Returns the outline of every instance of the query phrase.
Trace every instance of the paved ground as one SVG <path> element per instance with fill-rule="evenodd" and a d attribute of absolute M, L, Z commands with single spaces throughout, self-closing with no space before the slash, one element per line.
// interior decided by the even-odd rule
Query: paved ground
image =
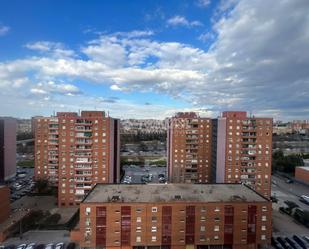
<path fill-rule="evenodd" d="M 309 210 L 309 205 L 307 205 L 299 201 L 299 197 L 302 195 L 309 195 L 309 187 L 306 186 L 295 182 L 290 184 L 286 183 L 286 178 L 276 176 L 272 176 L 272 183 L 273 181 L 272 188 L 272 195 L 274 195 L 278 198 L 281 205 L 283 205 L 284 200 L 289 200 L 294 202 L 298 204 L 302 209 L 306 209 Z"/>
<path fill-rule="evenodd" d="M 158 174 L 164 174 L 166 177 L 166 167 L 148 166 L 143 167 L 139 166 L 128 166 L 124 167 L 125 172 L 125 176 L 127 176 L 127 175 L 132 177 L 132 183 L 141 183 L 141 177 L 144 175 L 152 174 L 153 176 L 152 183 L 158 183 Z"/>
<path fill-rule="evenodd" d="M 25 196 L 20 199 L 12 203 L 11 206 L 12 209 L 25 208 L 35 209 L 48 210 L 55 208 L 57 208 L 57 201 L 56 197 L 52 196 Z"/>
<path fill-rule="evenodd" d="M 309 206 L 299 201 L 299 196 L 305 194 L 309 194 L 309 188 L 303 185 L 296 183 L 288 184 L 284 181 L 287 179 L 281 177 L 273 176 L 272 179 L 273 182 L 272 187 L 272 195 L 275 195 L 278 199 L 278 203 L 273 203 L 273 236 L 291 236 L 295 234 L 298 235 L 305 235 L 309 236 L 309 229 L 302 225 L 297 223 L 289 216 L 285 214 L 279 212 L 279 207 L 284 205 L 284 201 L 288 200 L 297 203 L 301 208 L 309 210 Z"/>
<path fill-rule="evenodd" d="M 14 244 L 17 245 L 24 243 L 28 244 L 33 242 L 34 243 L 41 244 L 39 243 L 45 244 L 52 243 L 56 243 L 60 242 L 69 243 L 69 231 L 63 230 L 53 230 L 43 231 L 45 230 L 40 231 L 32 230 L 34 231 L 29 231 L 23 234 L 22 238 L 18 237 L 9 238 L 9 239 L 5 241 L 4 245 Z"/>

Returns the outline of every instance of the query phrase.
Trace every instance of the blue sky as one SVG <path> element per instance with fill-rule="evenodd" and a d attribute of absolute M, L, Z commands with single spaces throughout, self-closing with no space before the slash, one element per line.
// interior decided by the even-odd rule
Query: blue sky
<path fill-rule="evenodd" d="M 109 111 L 113 116 L 123 118 L 164 118 L 178 111 L 198 111 L 201 115 L 216 116 L 222 111 L 235 109 L 250 111 L 259 115 L 272 116 L 276 119 L 306 118 L 308 111 L 309 69 L 308 0 L 276 0 L 271 3 L 266 0 L 232 0 L 116 1 L 57 1 L 0 1 L 0 115 L 8 115 L 18 117 L 29 117 L 35 115 L 49 115 L 56 111 L 76 111 L 80 109 L 101 109 Z M 275 4 L 277 11 L 270 11 Z"/>

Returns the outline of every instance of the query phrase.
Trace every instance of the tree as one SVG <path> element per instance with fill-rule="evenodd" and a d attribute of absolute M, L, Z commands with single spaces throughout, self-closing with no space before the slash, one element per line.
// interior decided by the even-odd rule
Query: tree
<path fill-rule="evenodd" d="M 39 178 L 41 179 L 37 179 L 35 183 L 35 188 L 37 191 L 37 192 L 41 194 L 49 192 L 49 185 L 48 180 L 44 178 Z"/>

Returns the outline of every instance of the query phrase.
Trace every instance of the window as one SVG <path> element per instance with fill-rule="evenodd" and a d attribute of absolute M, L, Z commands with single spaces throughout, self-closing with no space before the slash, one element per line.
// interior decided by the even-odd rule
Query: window
<path fill-rule="evenodd" d="M 266 235 L 261 235 L 261 240 L 266 240 Z"/>
<path fill-rule="evenodd" d="M 157 239 L 156 236 L 152 236 L 152 242 L 156 242 Z"/>
<path fill-rule="evenodd" d="M 143 210 L 140 208 L 136 208 L 136 212 L 141 212 Z"/>
<path fill-rule="evenodd" d="M 214 211 L 217 212 L 221 211 L 220 210 L 219 206 L 218 208 L 217 206 Z"/>
<path fill-rule="evenodd" d="M 141 237 L 139 236 L 136 237 L 136 242 L 141 242 Z"/>
<path fill-rule="evenodd" d="M 153 232 L 157 232 L 157 227 L 153 226 L 152 225 L 151 231 Z"/>
<path fill-rule="evenodd" d="M 157 212 L 157 207 L 152 207 L 152 212 Z"/>
<path fill-rule="evenodd" d="M 200 229 L 201 232 L 204 232 L 205 230 L 205 226 L 201 226 Z"/>
<path fill-rule="evenodd" d="M 219 231 L 220 230 L 218 225 L 214 226 L 214 231 Z"/>
<path fill-rule="evenodd" d="M 141 222 L 141 217 L 137 217 L 136 223 L 137 222 Z"/>
<path fill-rule="evenodd" d="M 263 212 L 267 211 L 267 206 L 263 206 L 262 209 L 262 211 L 265 211 Z"/>
<path fill-rule="evenodd" d="M 264 224 L 262 227 L 261 225 L 261 230 L 264 231 L 266 230 L 266 226 Z"/>
<path fill-rule="evenodd" d="M 157 217 L 152 216 L 154 217 L 152 217 L 152 222 L 157 222 Z"/>
<path fill-rule="evenodd" d="M 90 215 L 91 209 L 91 207 L 86 207 L 85 213 L 87 214 L 85 215 Z"/>
<path fill-rule="evenodd" d="M 267 221 L 267 217 L 266 216 L 262 216 L 262 221 Z"/>
<path fill-rule="evenodd" d="M 218 234 L 217 236 L 216 234 L 214 237 L 214 240 L 218 240 L 219 238 Z"/>

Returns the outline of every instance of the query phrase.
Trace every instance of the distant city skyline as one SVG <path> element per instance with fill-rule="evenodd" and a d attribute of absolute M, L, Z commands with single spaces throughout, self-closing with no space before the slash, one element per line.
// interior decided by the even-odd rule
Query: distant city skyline
<path fill-rule="evenodd" d="M 309 33 L 308 10 L 309 4 L 307 0 L 270 1 L 264 0 L 240 0 L 126 1 L 117 2 L 109 1 L 40 1 L 31 0 L 26 2 L 13 0 L 0 2 L 0 116 L 9 116 L 27 118 L 38 115 L 49 116 L 55 111 L 102 110 L 109 111 L 110 115 L 117 118 L 145 118 L 163 119 L 171 116 L 180 111 L 199 111 L 205 117 L 218 117 L 221 112 L 231 110 L 246 110 L 258 116 L 272 117 L 277 120 L 307 119 L 309 102 Z"/>

